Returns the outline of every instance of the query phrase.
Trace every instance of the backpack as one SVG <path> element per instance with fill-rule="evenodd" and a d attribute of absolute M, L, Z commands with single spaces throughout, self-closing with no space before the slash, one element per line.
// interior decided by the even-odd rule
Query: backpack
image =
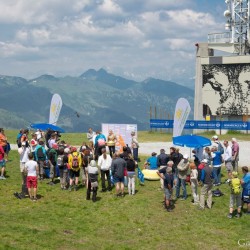
<path fill-rule="evenodd" d="M 58 155 L 57 161 L 57 165 L 60 169 L 64 167 L 64 165 L 63 161 L 64 155 Z"/>
<path fill-rule="evenodd" d="M 101 139 L 98 139 L 98 146 L 104 146 L 106 142 L 105 141 L 103 138 L 99 138 Z"/>
<path fill-rule="evenodd" d="M 219 141 L 218 144 L 218 151 L 222 154 L 224 154 L 224 149 L 221 143 Z"/>
<path fill-rule="evenodd" d="M 238 178 L 233 178 L 231 181 L 231 185 L 232 193 L 237 195 L 240 194 L 241 190 L 241 186 L 240 179 Z"/>
<path fill-rule="evenodd" d="M 22 147 L 21 143 L 21 139 L 22 135 L 20 132 L 17 136 L 17 140 L 16 141 L 18 148 L 21 148 Z"/>
<path fill-rule="evenodd" d="M 79 162 L 78 157 L 78 153 L 74 153 L 76 154 L 72 154 L 73 159 L 72 160 L 72 168 L 79 168 Z"/>
<path fill-rule="evenodd" d="M 40 147 L 37 149 L 37 154 L 36 154 L 38 159 L 36 160 L 44 161 L 46 158 L 45 153 L 44 155 L 43 149 L 44 148 Z"/>

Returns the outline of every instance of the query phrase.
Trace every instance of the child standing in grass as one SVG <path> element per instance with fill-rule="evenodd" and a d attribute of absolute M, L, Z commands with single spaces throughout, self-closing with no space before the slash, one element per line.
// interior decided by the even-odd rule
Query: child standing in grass
<path fill-rule="evenodd" d="M 37 175 L 39 171 L 38 165 L 36 161 L 33 160 L 33 154 L 31 151 L 28 155 L 29 160 L 25 163 L 25 171 L 27 174 L 27 185 L 29 196 L 31 200 L 36 201 L 37 199 Z"/>
<path fill-rule="evenodd" d="M 241 214 L 241 183 L 239 178 L 238 177 L 238 173 L 236 172 L 232 172 L 232 178 L 229 182 L 229 184 L 231 188 L 230 201 L 230 205 L 228 218 L 230 218 L 230 220 L 233 216 L 234 207 L 234 203 L 236 203 L 237 208 L 237 212 L 236 217 L 239 218 L 240 218 Z"/>
<path fill-rule="evenodd" d="M 197 172 L 196 165 L 194 163 L 190 163 L 191 175 L 190 173 L 191 188 L 194 202 L 192 203 L 195 205 L 199 204 L 199 197 L 197 189 L 198 189 L 198 170 Z"/>

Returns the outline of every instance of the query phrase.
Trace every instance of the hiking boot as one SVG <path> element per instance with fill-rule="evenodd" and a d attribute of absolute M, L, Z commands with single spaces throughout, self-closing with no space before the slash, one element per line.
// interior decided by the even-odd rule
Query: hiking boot
<path fill-rule="evenodd" d="M 76 185 L 74 188 L 74 191 L 77 191 L 78 189 L 78 187 Z"/>
<path fill-rule="evenodd" d="M 233 216 L 230 212 L 227 217 L 230 219 L 234 218 L 233 217 Z"/>
<path fill-rule="evenodd" d="M 72 186 L 69 186 L 68 190 L 71 191 L 72 191 Z"/>
<path fill-rule="evenodd" d="M 166 209 L 167 212 L 172 212 L 174 210 L 169 207 L 167 208 Z"/>
<path fill-rule="evenodd" d="M 37 201 L 37 197 L 33 197 L 33 201 Z"/>

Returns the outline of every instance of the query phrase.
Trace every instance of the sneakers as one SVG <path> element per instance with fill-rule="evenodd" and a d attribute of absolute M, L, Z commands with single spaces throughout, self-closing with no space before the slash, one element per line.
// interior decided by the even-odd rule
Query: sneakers
<path fill-rule="evenodd" d="M 241 216 L 240 212 L 239 214 L 238 212 L 235 217 L 238 218 L 242 217 Z"/>
<path fill-rule="evenodd" d="M 77 191 L 78 189 L 78 187 L 76 185 L 74 188 L 74 191 Z"/>
<path fill-rule="evenodd" d="M 72 186 L 69 186 L 68 190 L 71 191 L 72 191 Z"/>
<path fill-rule="evenodd" d="M 5 180 L 6 178 L 4 176 L 0 176 L 0 179 Z"/>
<path fill-rule="evenodd" d="M 204 208 L 200 206 L 196 208 L 199 210 L 202 210 L 203 212 Z"/>
<path fill-rule="evenodd" d="M 167 208 L 166 209 L 167 212 L 172 212 L 174 210 L 169 207 Z"/>
<path fill-rule="evenodd" d="M 229 213 L 227 217 L 230 219 L 232 219 L 233 215 L 232 217 L 232 214 Z"/>

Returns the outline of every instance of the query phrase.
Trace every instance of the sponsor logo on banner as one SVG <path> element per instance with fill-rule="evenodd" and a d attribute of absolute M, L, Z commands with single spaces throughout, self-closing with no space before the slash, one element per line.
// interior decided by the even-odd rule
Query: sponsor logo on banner
<path fill-rule="evenodd" d="M 189 114 L 191 110 L 191 108 L 189 103 L 185 98 L 182 98 L 178 99 L 175 110 L 174 120 L 173 131 L 173 137 L 180 136 L 182 132 L 186 122 Z"/>
<path fill-rule="evenodd" d="M 56 125 L 57 122 L 59 117 L 62 105 L 62 100 L 59 94 L 54 94 L 51 101 L 50 111 L 49 122 L 51 124 Z"/>

